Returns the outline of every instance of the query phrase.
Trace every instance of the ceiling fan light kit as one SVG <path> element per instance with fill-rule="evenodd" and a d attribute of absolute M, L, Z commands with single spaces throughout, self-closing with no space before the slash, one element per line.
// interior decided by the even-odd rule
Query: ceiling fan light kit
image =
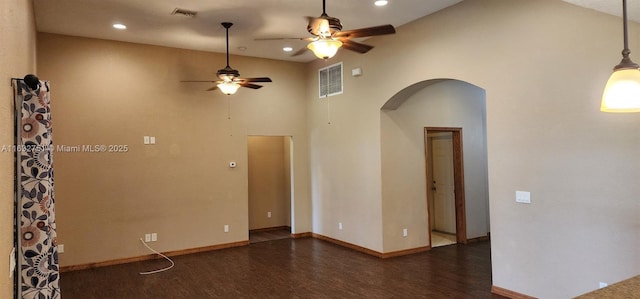
<path fill-rule="evenodd" d="M 323 0 L 323 12 L 318 18 L 308 17 L 309 22 L 306 31 L 315 36 L 307 46 L 314 54 L 318 58 L 326 60 L 334 56 L 341 47 L 353 51 L 364 54 L 374 47 L 350 40 L 352 38 L 391 34 L 395 34 L 395 28 L 391 25 L 385 25 L 358 29 L 342 31 L 342 25 L 339 19 L 334 17 L 328 16 L 326 12 L 326 0 Z"/>
<path fill-rule="evenodd" d="M 234 69 L 229 66 L 229 29 L 233 24 L 229 22 L 224 22 L 220 24 L 226 29 L 226 67 L 217 71 L 216 75 L 221 80 L 215 81 L 181 81 L 184 82 L 206 82 L 217 83 L 214 87 L 208 89 L 207 91 L 218 89 L 225 95 L 234 95 L 240 87 L 244 87 L 254 89 L 258 89 L 262 87 L 261 85 L 253 84 L 253 82 L 273 82 L 269 77 L 245 78 L 240 78 L 239 71 Z"/>
<path fill-rule="evenodd" d="M 321 59 L 327 59 L 331 58 L 336 55 L 337 51 L 343 44 L 341 41 L 329 38 L 322 38 L 308 44 L 307 47 L 309 49 L 313 52 L 315 56 Z"/>
<path fill-rule="evenodd" d="M 239 89 L 240 85 L 231 81 L 225 81 L 217 84 L 218 90 L 219 88 L 221 92 L 227 95 L 231 95 L 235 94 L 238 89 Z"/>
<path fill-rule="evenodd" d="M 315 56 L 321 59 L 328 59 L 334 56 L 340 48 L 363 54 L 370 50 L 374 47 L 351 40 L 357 38 L 391 34 L 395 34 L 395 28 L 390 24 L 364 28 L 343 31 L 341 22 L 338 18 L 332 17 L 326 14 L 326 0 L 323 0 L 323 13 L 318 17 L 306 17 L 308 21 L 307 30 L 314 37 L 302 38 L 292 38 L 288 37 L 278 38 L 261 38 L 255 40 L 285 40 L 292 39 L 310 41 L 307 47 L 295 52 L 290 56 L 295 56 L 303 54 L 307 50 L 311 50 Z"/>
<path fill-rule="evenodd" d="M 624 48 L 622 52 L 622 61 L 614 67 L 614 71 L 607 83 L 603 95 L 600 110 L 604 112 L 615 112 L 619 113 L 632 112 L 640 112 L 640 66 L 632 61 L 629 56 L 630 52 L 628 45 L 627 10 L 626 0 L 622 0 L 623 8 L 623 20 Z"/>

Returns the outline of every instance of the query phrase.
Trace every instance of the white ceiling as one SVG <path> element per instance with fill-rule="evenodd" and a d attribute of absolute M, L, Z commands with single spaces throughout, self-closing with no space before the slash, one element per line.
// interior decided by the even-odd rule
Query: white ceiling
<path fill-rule="evenodd" d="M 322 12 L 322 0 L 234 0 L 230 1 L 172 0 L 34 0 L 37 31 L 44 32 L 148 44 L 225 53 L 225 34 L 220 22 L 231 22 L 235 24 L 230 30 L 230 50 L 232 54 L 296 61 L 309 61 L 315 58 L 310 52 L 294 57 L 282 51 L 283 46 L 291 46 L 296 50 L 306 47 L 306 42 L 297 40 L 254 41 L 257 38 L 294 37 L 308 37 L 306 16 L 318 17 Z M 378 7 L 373 5 L 374 0 L 353 0 L 347 1 L 327 0 L 327 14 L 340 19 L 345 30 L 388 24 L 399 26 L 462 1 L 458 0 L 389 0 L 388 6 Z M 621 1 L 611 0 L 563 0 L 570 3 L 621 16 Z M 640 22 L 640 0 L 629 0 L 629 17 Z M 176 7 L 199 13 L 193 18 L 171 14 Z M 123 31 L 113 29 L 111 24 L 120 22 L 129 27 Z"/>
<path fill-rule="evenodd" d="M 34 0 L 37 31 L 79 36 L 216 52 L 225 52 L 225 32 L 220 22 L 231 22 L 235 24 L 230 30 L 230 52 L 234 54 L 297 61 L 309 61 L 315 59 L 312 53 L 294 57 L 282 51 L 283 46 L 290 46 L 297 50 L 306 46 L 306 42 L 298 40 L 274 41 L 253 41 L 257 38 L 292 37 L 308 37 L 306 16 L 318 17 L 322 12 L 322 0 L 234 0 L 230 1 L 170 0 Z M 387 24 L 398 26 L 457 3 L 462 0 L 391 0 L 386 7 L 375 7 L 372 0 L 343 1 L 335 0 L 327 0 L 327 14 L 340 19 L 344 30 L 361 28 Z M 193 18 L 171 14 L 175 8 L 179 8 L 198 12 L 197 16 Z M 118 21 L 126 25 L 129 29 L 122 31 L 114 30 L 111 26 Z M 239 47 L 246 47 L 245 51 L 238 50 Z"/>
<path fill-rule="evenodd" d="M 581 6 L 609 14 L 617 16 L 622 17 L 622 0 L 562 0 L 575 5 Z M 628 19 L 633 21 L 640 22 L 640 0 L 627 0 Z"/>

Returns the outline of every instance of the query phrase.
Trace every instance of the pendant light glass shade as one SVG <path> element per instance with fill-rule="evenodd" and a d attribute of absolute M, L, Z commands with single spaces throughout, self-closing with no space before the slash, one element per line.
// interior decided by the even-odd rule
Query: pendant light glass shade
<path fill-rule="evenodd" d="M 628 45 L 627 10 L 626 0 L 622 0 L 623 8 L 623 27 L 624 47 L 622 53 L 622 61 L 618 65 L 614 67 L 614 72 L 609 79 L 604 91 L 601 104 L 601 111 L 606 112 L 616 112 L 620 113 L 629 112 L 640 112 L 640 67 L 630 59 L 630 51 Z"/>
<path fill-rule="evenodd" d="M 342 45 L 342 41 L 336 40 L 329 38 L 322 38 L 308 44 L 308 48 L 313 51 L 316 57 L 323 59 L 327 59 L 331 58 L 336 55 L 338 50 Z"/>
<path fill-rule="evenodd" d="M 604 112 L 640 112 L 640 69 L 620 69 L 613 72 L 606 85 L 603 96 L 600 110 Z"/>
<path fill-rule="evenodd" d="M 235 94 L 238 89 L 240 86 L 240 85 L 234 82 L 230 81 L 224 81 L 226 82 L 219 83 L 217 86 L 220 90 L 223 93 L 227 95 L 231 95 Z"/>

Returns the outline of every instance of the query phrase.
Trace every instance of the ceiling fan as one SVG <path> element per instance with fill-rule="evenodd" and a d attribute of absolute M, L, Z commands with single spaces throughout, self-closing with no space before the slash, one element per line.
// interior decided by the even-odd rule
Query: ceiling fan
<path fill-rule="evenodd" d="M 217 71 L 216 75 L 220 80 L 213 81 L 209 80 L 199 81 L 180 81 L 183 82 L 205 82 L 216 83 L 216 85 L 206 90 L 210 91 L 218 89 L 223 93 L 227 95 L 231 95 L 235 93 L 239 87 L 244 87 L 254 89 L 258 89 L 263 87 L 262 85 L 254 84 L 252 83 L 269 82 L 273 81 L 268 77 L 244 78 L 240 78 L 239 71 L 234 69 L 229 66 L 229 28 L 234 24 L 229 22 L 224 22 L 220 24 L 226 29 L 226 67 Z"/>
<path fill-rule="evenodd" d="M 345 49 L 361 53 L 366 53 L 374 47 L 372 46 L 350 40 L 353 38 L 392 34 L 396 32 L 394 27 L 390 24 L 364 28 L 351 30 L 342 31 L 342 25 L 339 19 L 326 14 L 326 1 L 323 0 L 323 12 L 318 18 L 310 17 L 306 17 L 308 21 L 307 31 L 315 37 L 307 38 L 294 38 L 297 39 L 310 41 L 306 48 L 301 49 L 291 56 L 295 56 L 303 54 L 307 49 L 312 50 L 316 57 L 323 59 L 327 59 L 333 57 L 341 47 Z M 270 39 L 269 38 L 260 40 L 271 40 L 288 39 L 286 38 L 278 38 Z"/>

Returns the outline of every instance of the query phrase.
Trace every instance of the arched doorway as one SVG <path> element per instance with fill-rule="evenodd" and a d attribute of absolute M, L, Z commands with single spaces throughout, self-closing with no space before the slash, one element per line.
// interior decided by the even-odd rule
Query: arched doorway
<path fill-rule="evenodd" d="M 425 128 L 460 128 L 460 148 L 465 158 L 461 162 L 464 169 L 464 177 L 458 191 L 465 195 L 461 213 L 465 219 L 455 221 L 464 225 L 456 239 L 459 244 L 469 239 L 486 238 L 489 232 L 488 191 L 488 173 L 487 168 L 485 91 L 481 88 L 463 81 L 448 79 L 437 79 L 419 82 L 404 89 L 392 97 L 381 109 L 382 185 L 384 237 L 385 251 L 431 246 L 430 234 L 432 226 L 428 212 L 428 189 L 432 187 L 427 181 L 427 160 L 425 140 Z M 398 248 L 396 244 L 401 244 L 402 248 Z"/>

